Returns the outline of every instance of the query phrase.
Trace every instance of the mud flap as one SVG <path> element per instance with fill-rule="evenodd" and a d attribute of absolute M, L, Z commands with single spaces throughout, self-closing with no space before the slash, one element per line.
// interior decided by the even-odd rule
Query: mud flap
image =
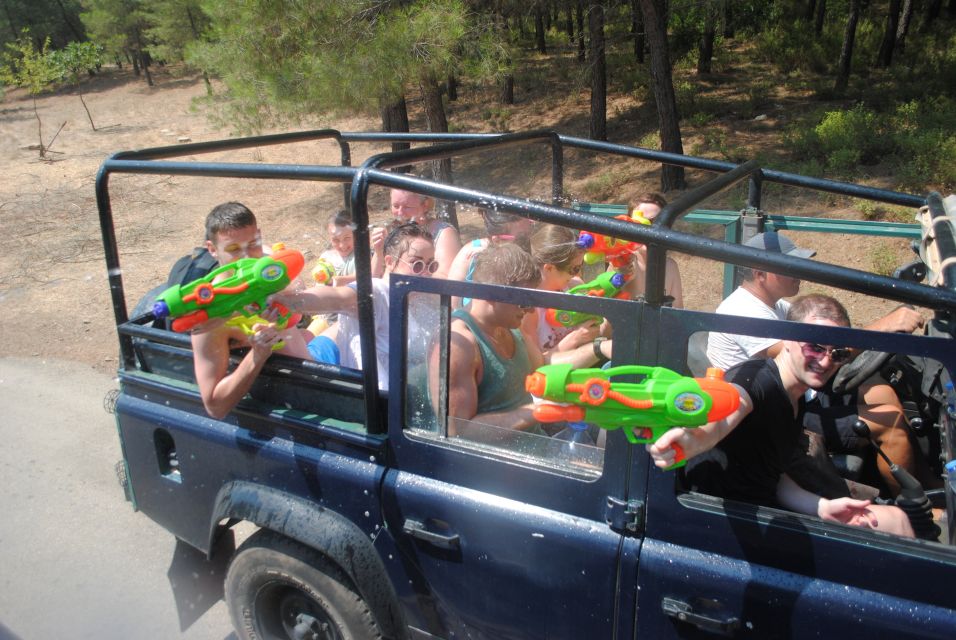
<path fill-rule="evenodd" d="M 177 539 L 173 557 L 167 574 L 173 594 L 179 620 L 180 630 L 184 632 L 224 596 L 224 580 L 229 563 L 235 551 L 235 538 L 231 529 L 227 529 L 218 538 L 209 560 L 205 554 L 181 540 Z"/>

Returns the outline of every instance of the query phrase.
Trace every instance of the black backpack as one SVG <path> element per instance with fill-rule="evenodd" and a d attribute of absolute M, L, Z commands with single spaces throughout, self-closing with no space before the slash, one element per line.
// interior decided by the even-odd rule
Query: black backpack
<path fill-rule="evenodd" d="M 178 259 L 171 269 L 167 280 L 166 287 L 188 283 L 208 275 L 219 264 L 205 247 L 198 247 L 190 253 Z"/>
<path fill-rule="evenodd" d="M 183 256 L 175 262 L 170 271 L 166 283 L 158 285 L 145 294 L 136 306 L 130 317 L 134 318 L 152 310 L 153 303 L 161 293 L 171 286 L 186 284 L 207 275 L 218 266 L 218 262 L 205 247 L 197 247 L 190 254 Z M 168 317 L 162 320 L 154 322 L 153 327 L 171 330 L 171 321 Z"/>

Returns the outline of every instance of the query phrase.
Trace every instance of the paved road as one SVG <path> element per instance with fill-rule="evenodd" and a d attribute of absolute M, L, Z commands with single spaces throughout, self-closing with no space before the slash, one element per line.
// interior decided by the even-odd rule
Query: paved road
<path fill-rule="evenodd" d="M 174 538 L 145 516 L 132 510 L 115 478 L 114 465 L 121 457 L 113 417 L 103 410 L 103 397 L 115 384 L 111 378 L 76 363 L 0 358 L 0 636 L 0 640 L 27 640 L 52 638 L 165 640 L 179 638 L 211 640 L 234 639 L 224 603 L 219 601 L 185 632 L 181 632 L 168 574 L 176 548 Z"/>

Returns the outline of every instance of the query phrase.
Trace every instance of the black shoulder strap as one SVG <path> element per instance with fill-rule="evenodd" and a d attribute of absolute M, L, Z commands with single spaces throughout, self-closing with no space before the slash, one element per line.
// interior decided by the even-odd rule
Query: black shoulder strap
<path fill-rule="evenodd" d="M 205 276 L 217 266 L 217 262 L 206 248 L 195 248 L 193 252 L 178 259 L 171 269 L 167 281 L 167 287 L 188 283 Z"/>

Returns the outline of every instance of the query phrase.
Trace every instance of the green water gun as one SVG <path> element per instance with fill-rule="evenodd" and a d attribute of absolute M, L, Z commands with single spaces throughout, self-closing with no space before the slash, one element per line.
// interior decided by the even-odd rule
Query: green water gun
<path fill-rule="evenodd" d="M 184 285 L 175 285 L 165 290 L 153 304 L 153 314 L 158 319 L 173 317 L 171 328 L 178 332 L 184 332 L 211 318 L 222 317 L 228 318 L 237 312 L 250 316 L 265 311 L 267 297 L 284 289 L 300 274 L 305 262 L 302 253 L 276 245 L 272 255 L 258 258 L 243 258 L 218 268 L 201 278 Z"/>
<path fill-rule="evenodd" d="M 571 288 L 566 292 L 575 295 L 583 295 L 599 297 L 627 299 L 628 295 L 622 290 L 628 279 L 623 273 L 615 271 L 608 271 L 601 274 L 589 282 L 581 284 Z M 589 321 L 593 320 L 599 323 L 603 321 L 603 316 L 576 311 L 549 309 L 545 313 L 545 320 L 551 327 L 574 327 Z"/>
<path fill-rule="evenodd" d="M 526 378 L 526 389 L 536 400 L 533 415 L 540 423 L 567 421 L 572 428 L 583 429 L 591 424 L 607 430 L 623 428 L 629 442 L 635 444 L 655 442 L 662 434 L 674 427 L 697 427 L 726 417 L 739 408 L 740 397 L 735 387 L 723 380 L 723 370 L 710 368 L 703 378 L 686 377 L 666 368 L 631 365 L 602 369 L 575 369 L 569 363 L 542 366 Z M 686 462 L 683 451 L 675 445 L 677 463 L 670 468 L 681 466 Z M 620 382 L 611 380 L 620 376 L 639 376 L 640 382 Z"/>

